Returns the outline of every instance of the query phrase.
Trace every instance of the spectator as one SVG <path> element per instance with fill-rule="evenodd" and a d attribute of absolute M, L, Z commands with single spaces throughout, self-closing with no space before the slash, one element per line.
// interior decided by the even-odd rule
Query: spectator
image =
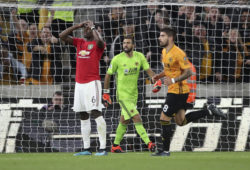
<path fill-rule="evenodd" d="M 169 12 L 163 9 L 160 10 L 157 10 L 155 16 L 156 25 L 161 29 L 170 25 L 170 19 L 168 13 Z"/>
<path fill-rule="evenodd" d="M 240 16 L 240 23 L 239 28 L 242 39 L 243 37 L 243 42 L 245 43 L 249 43 L 250 41 L 250 11 L 248 9 L 244 9 L 243 11 L 242 9 L 242 12 Z"/>
<path fill-rule="evenodd" d="M 245 51 L 244 49 L 245 54 L 244 65 L 244 75 L 243 79 L 244 77 L 244 82 L 248 82 L 249 84 L 250 80 L 250 42 L 246 44 L 245 47 Z"/>
<path fill-rule="evenodd" d="M 140 20 L 141 18 L 141 25 L 146 26 L 143 24 L 146 24 L 149 29 L 151 25 L 151 24 L 155 24 L 155 15 L 157 10 L 161 8 L 157 5 L 148 5 L 147 8 L 142 10 L 141 13 Z M 152 3 L 159 2 L 159 0 L 148 0 L 148 3 Z"/>
<path fill-rule="evenodd" d="M 64 99 L 63 95 L 61 91 L 57 91 L 53 94 L 52 103 L 50 104 L 44 105 L 41 109 L 41 111 L 60 111 L 67 110 L 67 106 L 64 105 Z"/>
<path fill-rule="evenodd" d="M 107 66 L 108 68 L 109 62 L 110 60 L 108 55 L 107 54 L 107 50 L 105 50 L 102 57 L 100 61 L 100 76 L 102 81 L 104 81 L 106 70 L 107 72 Z M 95 27 L 96 29 L 103 38 L 104 34 L 104 33 L 101 25 L 97 23 L 95 23 Z"/>
<path fill-rule="evenodd" d="M 23 4 L 23 6 L 32 5 L 36 5 L 38 2 L 38 0 L 17 0 L 18 4 L 18 14 L 20 15 L 20 19 L 22 19 L 29 23 L 38 23 L 39 16 L 38 11 L 38 9 L 34 9 L 31 7 L 22 7 Z"/>
<path fill-rule="evenodd" d="M 205 21 L 207 25 L 206 27 L 208 31 L 208 35 L 209 37 L 213 37 L 213 43 L 217 46 L 221 46 L 222 42 L 222 25 L 223 21 L 220 14 L 219 9 L 216 7 L 211 7 L 211 8 L 206 19 L 208 19 Z"/>
<path fill-rule="evenodd" d="M 231 16 L 229 14 L 225 14 L 224 16 L 223 14 L 223 30 L 222 34 L 223 38 L 227 38 L 228 37 L 228 33 L 232 25 L 231 26 L 232 21 L 231 20 Z"/>
<path fill-rule="evenodd" d="M 23 84 L 27 76 L 27 72 L 25 67 L 22 63 L 15 59 L 11 53 L 9 52 L 5 46 L 1 45 L 0 48 L 0 76 L 1 84 L 7 85 L 8 84 Z"/>
<path fill-rule="evenodd" d="M 217 66 L 216 77 L 217 81 L 233 82 L 237 81 L 241 81 L 242 75 L 243 60 L 245 59 L 244 54 L 244 47 L 238 30 L 236 29 L 230 29 L 229 32 L 229 36 L 223 49 L 223 52 L 222 57 Z"/>
<path fill-rule="evenodd" d="M 110 52 L 112 43 L 118 35 L 122 35 L 122 31 L 123 19 L 124 19 L 126 14 L 123 8 L 121 7 L 113 7 L 115 8 L 111 8 L 108 14 L 104 15 L 100 15 L 100 19 L 99 19 L 103 24 L 102 28 L 103 27 L 105 38 L 107 46 L 107 51 Z"/>
<path fill-rule="evenodd" d="M 194 25 L 193 28 L 193 32 L 194 38 L 192 42 L 191 51 L 188 55 L 190 57 L 190 61 L 192 62 L 196 69 L 197 73 L 197 80 L 208 82 L 206 81 L 213 81 L 213 66 L 215 61 L 214 61 L 216 56 L 214 56 L 215 54 L 215 50 L 213 44 L 212 46 L 212 41 L 207 35 L 207 31 L 205 25 L 201 23 L 202 24 Z"/>
<path fill-rule="evenodd" d="M 40 21 L 42 21 L 43 19 L 43 23 L 40 23 L 40 28 L 42 28 L 44 27 L 44 18 L 46 18 L 47 20 L 45 27 L 51 27 L 53 37 L 59 38 L 59 33 L 60 33 L 64 30 L 72 26 L 74 21 L 74 11 L 73 9 L 69 9 L 63 10 L 55 8 L 58 7 L 62 6 L 66 7 L 66 6 L 70 7 L 72 6 L 73 0 L 54 0 L 52 4 L 51 3 L 51 1 L 46 1 L 48 2 L 43 5 L 50 5 L 56 10 L 52 10 L 48 11 L 45 6 L 41 9 L 42 11 L 40 15 Z M 74 46 L 67 44 L 66 43 L 63 49 L 63 51 L 64 53 L 66 49 L 69 54 L 70 54 L 70 58 L 71 72 L 73 75 L 75 72 L 76 64 L 76 60 L 75 56 L 76 50 Z M 50 18 L 47 19 L 47 16 L 48 17 Z M 73 36 L 73 35 L 74 34 L 70 35 Z"/>
<path fill-rule="evenodd" d="M 38 37 L 38 29 L 36 24 L 31 24 L 30 26 L 29 24 L 28 32 L 29 36 L 29 40 L 32 41 L 33 39 L 37 39 Z"/>
<path fill-rule="evenodd" d="M 170 20 L 167 12 L 168 11 L 159 9 L 155 11 L 154 19 L 155 23 L 151 23 L 151 24 L 148 31 L 148 37 L 149 51 L 148 51 L 146 56 L 148 61 L 150 61 L 150 63 L 152 70 L 158 73 L 162 68 L 161 57 L 161 53 L 162 49 L 159 44 L 158 38 L 160 34 L 160 29 L 170 24 Z"/>
<path fill-rule="evenodd" d="M 15 27 L 15 32 L 13 35 L 9 35 L 8 38 L 9 51 L 12 53 L 13 53 L 13 57 L 24 64 L 26 66 L 27 70 L 29 70 L 32 58 L 32 56 L 30 52 L 28 52 L 27 45 L 31 40 L 30 39 L 28 33 L 28 23 L 24 20 L 22 19 L 18 20 L 16 13 L 16 9 L 12 10 L 12 16 Z"/>
<path fill-rule="evenodd" d="M 50 27 L 44 27 L 41 31 L 39 39 L 34 39 L 29 45 L 29 51 L 32 52 L 32 60 L 31 67 L 29 73 L 29 78 L 26 82 L 26 84 L 52 84 L 53 81 L 57 83 L 62 81 L 62 68 L 61 57 L 60 55 L 62 51 L 61 46 L 59 42 L 59 39 L 53 36 L 52 35 Z"/>
<path fill-rule="evenodd" d="M 116 55 L 122 52 L 122 43 L 125 35 L 126 36 L 130 36 L 134 37 L 135 46 L 135 50 L 140 52 L 144 53 L 144 49 L 145 51 L 147 47 L 146 39 L 143 37 L 141 32 L 137 31 L 136 32 L 136 28 L 133 22 L 133 20 L 125 20 L 122 28 L 123 28 L 122 34 L 116 36 L 116 37 L 113 43 L 112 43 L 109 56 L 112 58 Z"/>
<path fill-rule="evenodd" d="M 196 9 L 195 6 L 181 6 L 179 10 L 179 18 L 177 21 L 176 25 L 178 32 L 178 42 L 179 46 L 181 46 L 186 51 L 188 50 L 187 46 L 188 46 L 191 41 L 192 43 L 192 29 L 195 22 L 199 22 L 201 19 L 201 17 L 195 13 Z"/>

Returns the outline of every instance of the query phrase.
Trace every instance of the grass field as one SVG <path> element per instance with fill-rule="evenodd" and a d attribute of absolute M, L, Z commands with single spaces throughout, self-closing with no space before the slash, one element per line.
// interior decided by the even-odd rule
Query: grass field
<path fill-rule="evenodd" d="M 135 170 L 164 170 L 162 169 L 171 170 L 250 170 L 250 152 L 192 152 L 177 152 L 171 153 L 171 157 L 153 157 L 147 152 L 139 153 L 132 153 L 118 154 L 113 154 L 109 153 L 109 155 L 104 157 L 90 156 L 79 156 L 77 157 L 73 156 L 73 153 L 43 153 L 19 154 L 0 154 L 0 170 Z"/>

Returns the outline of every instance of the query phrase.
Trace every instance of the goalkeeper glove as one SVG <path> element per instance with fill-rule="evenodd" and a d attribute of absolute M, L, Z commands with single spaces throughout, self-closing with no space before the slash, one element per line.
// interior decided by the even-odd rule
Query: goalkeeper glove
<path fill-rule="evenodd" d="M 104 107 L 107 107 L 112 104 L 112 102 L 109 94 L 109 90 L 105 89 L 104 88 L 104 93 L 102 97 L 104 105 L 106 106 Z"/>
<path fill-rule="evenodd" d="M 159 92 L 161 88 L 162 84 L 161 80 L 157 80 L 153 87 L 153 88 L 152 92 L 155 93 Z"/>

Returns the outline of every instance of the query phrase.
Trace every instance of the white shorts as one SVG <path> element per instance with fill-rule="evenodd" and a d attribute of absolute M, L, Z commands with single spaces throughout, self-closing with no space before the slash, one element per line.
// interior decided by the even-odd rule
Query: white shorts
<path fill-rule="evenodd" d="M 102 89 L 100 80 L 96 80 L 88 83 L 80 84 L 76 82 L 75 86 L 74 99 L 74 103 L 73 110 L 76 112 L 86 112 L 90 113 L 90 111 L 95 110 L 102 111 L 103 106 L 102 104 L 101 95 Z"/>

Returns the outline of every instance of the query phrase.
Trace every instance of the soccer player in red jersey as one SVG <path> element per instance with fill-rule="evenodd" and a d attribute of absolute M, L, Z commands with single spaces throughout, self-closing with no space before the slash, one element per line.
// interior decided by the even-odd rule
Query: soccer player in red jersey
<path fill-rule="evenodd" d="M 92 21 L 88 21 L 75 25 L 65 30 L 59 35 L 61 39 L 67 43 L 74 45 L 77 49 L 76 64 L 76 80 L 74 98 L 74 102 L 73 111 L 80 113 L 81 123 L 81 129 L 82 137 L 84 145 L 84 152 L 76 153 L 75 156 L 82 155 L 91 155 L 90 146 L 90 137 L 91 129 L 90 114 L 94 117 L 97 125 L 97 129 L 99 137 L 100 144 L 100 148 L 96 155 L 99 156 L 107 155 L 106 148 L 106 123 L 101 113 L 103 106 L 101 100 L 101 91 L 102 93 L 99 71 L 99 62 L 104 51 L 105 47 L 105 43 L 100 35 L 96 30 L 94 25 Z M 73 31 L 82 28 L 83 28 L 84 39 L 80 38 L 76 38 L 69 36 Z"/>

